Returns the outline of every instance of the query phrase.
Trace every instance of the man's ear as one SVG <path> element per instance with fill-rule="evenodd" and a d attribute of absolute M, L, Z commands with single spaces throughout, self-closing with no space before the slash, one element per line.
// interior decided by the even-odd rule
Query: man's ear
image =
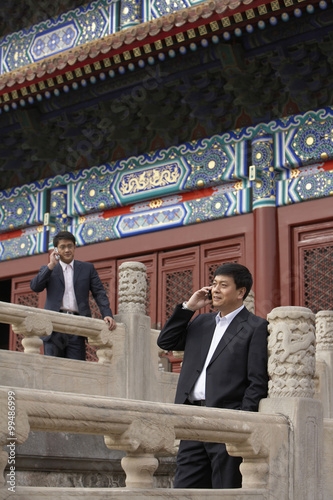
<path fill-rule="evenodd" d="M 242 287 L 238 289 L 239 298 L 243 299 L 243 298 L 246 293 L 246 287 Z"/>

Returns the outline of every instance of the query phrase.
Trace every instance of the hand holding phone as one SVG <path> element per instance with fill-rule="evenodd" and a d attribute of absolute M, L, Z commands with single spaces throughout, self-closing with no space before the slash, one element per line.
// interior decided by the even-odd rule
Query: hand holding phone
<path fill-rule="evenodd" d="M 54 250 L 56 260 L 59 261 L 60 259 L 60 255 L 59 255 L 57 247 L 55 247 Z"/>
<path fill-rule="evenodd" d="M 208 299 L 211 300 L 212 300 L 212 295 L 211 290 L 209 290 L 207 296 L 208 294 Z"/>

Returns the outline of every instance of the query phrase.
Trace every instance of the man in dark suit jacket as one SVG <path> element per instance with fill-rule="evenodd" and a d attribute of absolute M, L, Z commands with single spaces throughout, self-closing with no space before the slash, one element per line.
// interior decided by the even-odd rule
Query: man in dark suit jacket
<path fill-rule="evenodd" d="M 45 309 L 66 313 L 91 317 L 91 312 L 89 304 L 89 291 L 91 291 L 105 321 L 111 331 L 117 327 L 113 318 L 108 299 L 102 283 L 93 264 L 74 260 L 76 242 L 74 236 L 69 231 L 61 231 L 53 239 L 54 250 L 50 255 L 50 263 L 46 266 L 42 266 L 37 276 L 32 279 L 30 285 L 32 290 L 38 293 L 46 288 L 47 294 Z M 55 332 L 43 338 L 45 355 L 75 359 L 85 360 L 85 337 Z"/>
<path fill-rule="evenodd" d="M 252 287 L 252 275 L 246 267 L 236 263 L 227 263 L 216 269 L 212 286 L 206 286 L 195 292 L 188 301 L 176 306 L 175 311 L 161 331 L 157 342 L 160 348 L 167 350 L 185 351 L 176 394 L 175 403 L 251 411 L 257 411 L 260 399 L 266 397 L 268 385 L 267 364 L 267 321 L 249 312 L 242 303 Z M 180 444 L 177 460 L 174 488 L 240 488 L 242 483 L 239 468 L 242 458 L 229 456 L 224 444 L 182 440 Z M 195 311 L 212 303 L 218 313 L 199 314 L 191 321 Z"/>

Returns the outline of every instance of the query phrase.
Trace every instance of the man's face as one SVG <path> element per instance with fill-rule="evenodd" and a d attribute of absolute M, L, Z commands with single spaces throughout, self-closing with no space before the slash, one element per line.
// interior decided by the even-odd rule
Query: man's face
<path fill-rule="evenodd" d="M 58 243 L 58 252 L 60 256 L 60 258 L 64 263 L 69 264 L 74 258 L 75 248 L 76 248 L 74 243 L 70 240 L 62 239 L 60 239 Z"/>
<path fill-rule="evenodd" d="M 243 297 L 247 288 L 243 287 L 236 290 L 236 285 L 232 276 L 224 275 L 219 275 L 214 278 L 211 291 L 212 293 L 213 306 L 224 315 L 226 315 L 238 308 L 243 304 Z"/>

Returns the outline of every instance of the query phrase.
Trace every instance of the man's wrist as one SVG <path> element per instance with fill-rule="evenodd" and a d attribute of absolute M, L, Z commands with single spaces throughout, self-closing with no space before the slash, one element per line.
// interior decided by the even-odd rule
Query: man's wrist
<path fill-rule="evenodd" d="M 192 311 L 190 312 L 194 312 L 192 308 L 191 310 L 187 305 L 187 302 L 186 301 L 182 303 L 182 309 Z"/>

